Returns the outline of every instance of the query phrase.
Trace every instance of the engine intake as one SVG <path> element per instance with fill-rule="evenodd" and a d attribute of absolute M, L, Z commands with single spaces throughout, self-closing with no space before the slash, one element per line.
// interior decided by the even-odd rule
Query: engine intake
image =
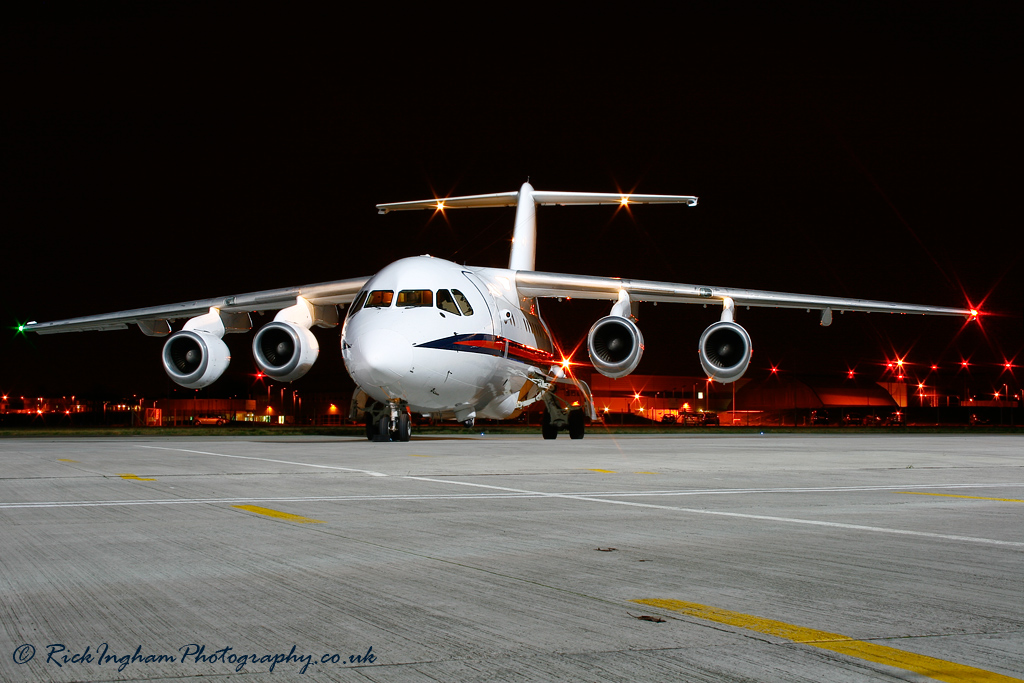
<path fill-rule="evenodd" d="M 289 383 L 305 375 L 317 359 L 319 351 L 319 345 L 315 337 L 309 330 L 287 321 L 274 321 L 261 328 L 253 340 L 253 351 L 255 362 L 264 373 L 273 379 Z"/>
<path fill-rule="evenodd" d="M 642 356 L 644 348 L 643 336 L 634 322 L 627 318 L 615 315 L 609 315 L 597 321 L 592 327 L 588 336 L 588 350 L 592 364 L 602 374 L 613 379 L 623 377 L 631 373 L 637 366 Z"/>
<path fill-rule="evenodd" d="M 165 370 L 171 379 L 178 384 L 187 388 L 198 389 L 213 383 L 224 373 L 231 359 L 230 352 L 223 340 L 211 333 L 200 330 L 182 330 L 170 336 L 164 344 L 162 356 L 162 362 Z"/>
<path fill-rule="evenodd" d="M 721 383 L 730 383 L 742 377 L 750 363 L 752 352 L 751 340 L 745 329 L 735 322 L 727 321 L 719 321 L 708 327 L 700 337 L 699 346 L 700 361 L 704 370 L 711 379 Z"/>

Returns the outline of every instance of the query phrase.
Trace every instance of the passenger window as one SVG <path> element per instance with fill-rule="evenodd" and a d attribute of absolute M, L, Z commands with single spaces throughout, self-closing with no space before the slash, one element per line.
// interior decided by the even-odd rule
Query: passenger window
<path fill-rule="evenodd" d="M 397 307 L 431 307 L 433 304 L 433 296 L 431 290 L 403 290 L 398 293 Z"/>
<path fill-rule="evenodd" d="M 468 300 L 462 292 L 456 289 L 451 289 L 455 300 L 463 315 L 468 316 L 473 315 L 473 310 Z"/>
<path fill-rule="evenodd" d="M 370 293 L 367 299 L 364 307 L 369 308 L 373 307 L 380 308 L 390 307 L 394 296 L 393 291 L 385 290 L 378 290 Z"/>
<path fill-rule="evenodd" d="M 445 289 L 442 289 L 437 291 L 437 307 L 442 310 L 455 315 L 461 315 L 458 307 L 454 299 L 449 291 Z"/>

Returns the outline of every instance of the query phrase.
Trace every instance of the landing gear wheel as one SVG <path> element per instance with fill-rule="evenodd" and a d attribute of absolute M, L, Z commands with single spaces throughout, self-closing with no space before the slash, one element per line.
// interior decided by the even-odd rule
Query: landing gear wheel
<path fill-rule="evenodd" d="M 583 439 L 585 431 L 584 415 L 581 410 L 571 410 L 568 415 L 568 429 L 571 439 Z"/>
<path fill-rule="evenodd" d="M 542 437 L 546 440 L 552 440 L 556 438 L 558 433 L 558 428 L 550 423 L 550 414 L 545 410 L 542 415 L 541 425 Z"/>
<path fill-rule="evenodd" d="M 379 435 L 377 441 L 392 441 L 392 435 L 390 431 L 390 418 L 387 416 L 382 416 L 377 423 L 377 430 Z"/>
<path fill-rule="evenodd" d="M 398 429 L 394 439 L 402 442 L 408 442 L 411 437 L 411 419 L 409 414 L 404 412 L 399 416 L 398 425 Z"/>

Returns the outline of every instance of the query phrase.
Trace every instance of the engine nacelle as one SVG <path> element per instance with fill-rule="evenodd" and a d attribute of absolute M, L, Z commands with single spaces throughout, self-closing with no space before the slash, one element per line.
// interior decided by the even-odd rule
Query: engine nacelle
<path fill-rule="evenodd" d="M 746 330 L 733 321 L 719 321 L 709 326 L 700 337 L 699 346 L 700 361 L 704 370 L 712 380 L 722 383 L 730 383 L 742 377 L 750 363 L 752 352 L 751 340 Z"/>
<path fill-rule="evenodd" d="M 289 321 L 278 320 L 267 324 L 260 329 L 253 340 L 253 351 L 255 362 L 264 373 L 273 379 L 284 382 L 290 382 L 304 376 L 318 358 L 319 348 L 318 342 L 310 330 Z"/>
<path fill-rule="evenodd" d="M 228 347 L 220 337 L 203 330 L 183 330 L 171 335 L 164 344 L 162 358 L 164 369 L 173 381 L 186 388 L 197 389 L 207 386 L 217 380 L 224 372 L 228 366 L 231 358 Z"/>
<path fill-rule="evenodd" d="M 631 373 L 637 366 L 642 356 L 644 348 L 643 336 L 634 322 L 628 318 L 616 315 L 609 315 L 597 321 L 592 327 L 588 336 L 588 351 L 593 366 L 602 374 L 613 379 L 623 377 Z"/>

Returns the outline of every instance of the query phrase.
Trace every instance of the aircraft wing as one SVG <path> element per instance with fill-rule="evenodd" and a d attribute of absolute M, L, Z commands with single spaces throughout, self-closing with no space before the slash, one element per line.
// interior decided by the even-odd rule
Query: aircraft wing
<path fill-rule="evenodd" d="M 516 271 L 516 282 L 519 293 L 527 297 L 559 297 L 606 300 L 618 300 L 620 291 L 625 291 L 633 302 L 641 301 L 702 304 L 719 303 L 731 298 L 736 306 L 750 306 L 815 310 L 822 311 L 822 325 L 830 324 L 832 312 L 885 312 L 892 313 L 976 317 L 978 312 L 972 309 L 941 307 L 857 299 L 662 282 L 528 271 Z"/>
<path fill-rule="evenodd" d="M 202 315 L 215 308 L 225 314 L 245 314 L 255 311 L 277 310 L 294 305 L 300 296 L 316 306 L 324 306 L 350 303 L 370 276 L 359 278 L 294 287 L 260 291 L 171 304 L 41 323 L 33 322 L 21 326 L 20 330 L 48 334 L 84 331 L 107 331 L 127 328 L 129 324 L 137 324 L 147 335 L 161 336 L 170 332 L 170 321 Z"/>

